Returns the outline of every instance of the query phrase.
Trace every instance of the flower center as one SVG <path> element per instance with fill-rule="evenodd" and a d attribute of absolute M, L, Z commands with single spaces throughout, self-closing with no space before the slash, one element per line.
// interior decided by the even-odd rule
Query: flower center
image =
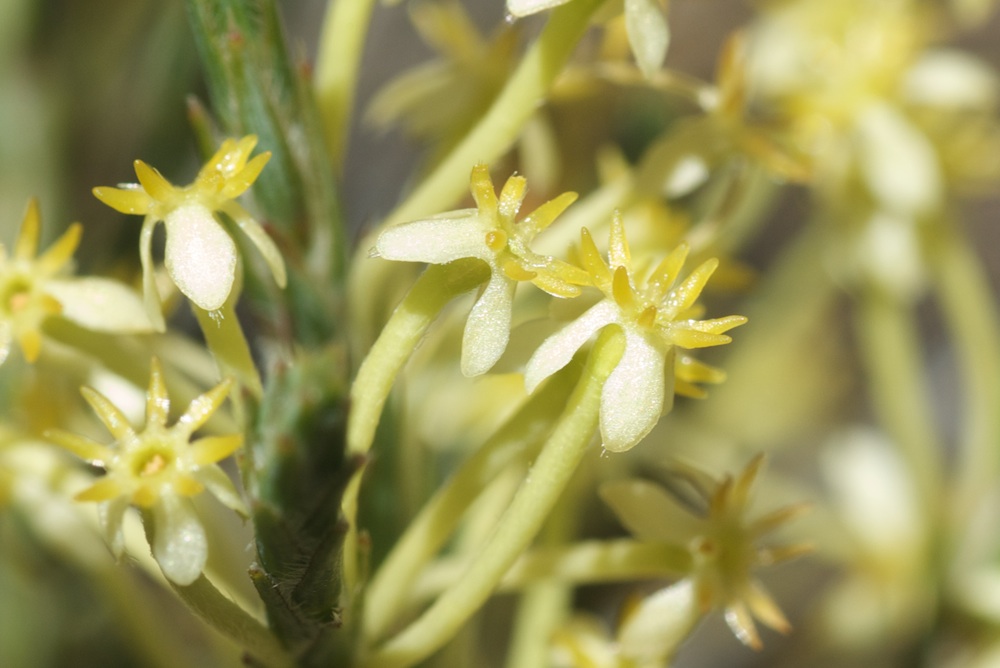
<path fill-rule="evenodd" d="M 0 306 L 6 314 L 13 315 L 23 311 L 29 306 L 32 300 L 32 282 L 23 276 L 16 276 L 10 278 L 0 289 Z"/>
<path fill-rule="evenodd" d="M 176 458 L 172 450 L 163 444 L 153 444 L 136 453 L 131 460 L 132 471 L 135 476 L 141 478 L 151 478 L 161 473 L 174 464 Z"/>

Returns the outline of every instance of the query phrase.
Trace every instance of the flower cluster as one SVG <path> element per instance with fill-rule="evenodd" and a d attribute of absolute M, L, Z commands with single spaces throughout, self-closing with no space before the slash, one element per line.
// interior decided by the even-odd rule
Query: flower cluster
<path fill-rule="evenodd" d="M 578 349 L 604 327 L 615 324 L 624 331 L 626 342 L 622 358 L 603 387 L 601 402 L 601 433 L 605 449 L 615 452 L 625 451 L 637 444 L 655 425 L 662 413 L 671 407 L 675 390 L 688 395 L 702 396 L 695 382 L 722 382 L 725 374 L 675 350 L 701 348 L 726 344 L 732 340 L 724 332 L 747 322 L 743 315 L 700 321 L 696 300 L 719 263 L 715 259 L 704 262 L 681 282 L 680 273 L 688 253 L 687 245 L 677 246 L 643 281 L 634 266 L 621 219 L 616 214 L 611 229 L 608 262 L 603 259 L 586 228 L 582 232 L 581 259 L 594 284 L 602 291 L 604 298 L 575 321 L 545 341 L 528 362 L 524 379 L 530 393 L 545 379 L 568 364 Z"/>
<path fill-rule="evenodd" d="M 6 360 L 15 341 L 28 361 L 33 362 L 38 358 L 42 345 L 42 327 L 49 317 L 61 317 L 89 329 L 102 332 L 135 333 L 150 331 L 151 327 L 138 299 L 128 288 L 114 281 L 95 277 L 77 278 L 69 276 L 72 257 L 80 240 L 83 227 L 75 222 L 42 255 L 37 255 L 40 232 L 40 217 L 37 201 L 31 200 L 28 205 L 12 255 L 0 244 L 0 365 Z"/>
<path fill-rule="evenodd" d="M 79 500 L 101 503 L 101 518 L 108 541 L 117 556 L 124 550 L 123 517 L 130 503 L 151 512 L 154 524 L 153 554 L 166 576 L 178 585 L 190 584 L 202 573 L 207 557 L 207 537 L 189 499 L 208 488 L 223 504 L 245 515 L 245 505 L 228 477 L 217 464 L 242 446 L 243 435 L 207 436 L 191 441 L 192 434 L 202 427 L 224 402 L 232 386 L 232 380 L 227 380 L 192 401 L 185 413 L 171 426 L 167 426 L 170 402 L 159 362 L 154 357 L 146 399 L 146 424 L 138 433 L 122 412 L 107 397 L 90 388 L 82 388 L 83 396 L 117 442 L 111 447 L 85 437 L 59 430 L 49 431 L 46 437 L 92 464 L 107 470 L 105 475 L 75 497 Z"/>

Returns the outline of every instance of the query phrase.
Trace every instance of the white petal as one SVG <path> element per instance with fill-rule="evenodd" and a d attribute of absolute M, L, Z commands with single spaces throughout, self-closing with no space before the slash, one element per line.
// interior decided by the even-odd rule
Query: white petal
<path fill-rule="evenodd" d="M 924 213 L 936 206 L 941 201 L 942 179 L 936 154 L 927 137 L 896 110 L 885 104 L 874 104 L 860 114 L 858 129 L 861 141 L 860 156 L 862 174 L 871 191 L 885 208 L 901 214 L 917 214 Z"/>
<path fill-rule="evenodd" d="M 704 530 L 698 519 L 680 505 L 661 485 L 643 479 L 623 479 L 602 484 L 599 489 L 599 495 L 631 534 L 642 541 L 684 544 Z"/>
<path fill-rule="evenodd" d="M 605 383 L 602 391 L 600 419 L 603 444 L 606 449 L 613 452 L 623 452 L 633 447 L 653 429 L 663 411 L 665 390 L 664 368 L 666 361 L 665 354 L 646 340 L 641 334 L 626 330 L 626 345 L 624 354 L 618 364 Z"/>
<path fill-rule="evenodd" d="M 152 549 L 153 555 L 167 578 L 176 584 L 184 586 L 191 584 L 200 576 L 207 559 L 207 538 L 204 530 L 197 518 L 191 500 L 164 493 L 153 507 L 153 513 L 155 537 Z"/>
<path fill-rule="evenodd" d="M 657 0 L 625 0 L 624 6 L 626 30 L 630 46 L 639 68 L 647 78 L 651 78 L 659 69 L 665 57 L 669 41 L 669 30 L 666 18 Z"/>
<path fill-rule="evenodd" d="M 192 474 L 200 482 L 217 498 L 226 506 L 244 516 L 249 514 L 244 502 L 231 480 L 218 465 L 210 465 L 202 467 Z"/>
<path fill-rule="evenodd" d="M 985 63 L 961 51 L 950 49 L 935 49 L 924 53 L 918 62 L 907 72 L 903 85 L 903 93 L 907 100 L 918 104 L 957 108 L 990 109 L 997 105 L 1000 84 L 995 74 Z"/>
<path fill-rule="evenodd" d="M 492 258 L 493 254 L 486 245 L 485 236 L 487 231 L 478 222 L 475 208 L 432 218 L 402 224 L 386 229 L 379 235 L 375 248 L 376 255 L 389 260 L 423 262 L 434 264 L 444 264 L 458 259 L 471 257 L 483 259 Z"/>
<path fill-rule="evenodd" d="M 644 664 L 660 665 L 672 655 L 693 629 L 701 617 L 695 594 L 695 589 L 690 579 L 684 579 L 671 586 L 654 593 L 642 601 L 638 608 L 624 620 L 619 633 L 619 643 L 623 657 L 636 660 Z"/>
<path fill-rule="evenodd" d="M 481 295 L 475 303 L 467 321 L 463 336 L 461 367 L 463 375 L 471 377 L 485 373 L 493 367 L 502 355 L 509 341 L 513 299 L 517 281 L 509 280 L 499 271 L 495 270 Z"/>
<path fill-rule="evenodd" d="M 284 288 L 287 282 L 286 271 L 283 258 L 275 243 L 256 220 L 244 209 L 238 204 L 234 202 L 228 202 L 223 208 L 226 214 L 236 223 L 239 228 L 250 240 L 261 254 L 269 268 L 278 286 Z"/>
<path fill-rule="evenodd" d="M 196 204 L 181 207 L 171 212 L 165 219 L 167 234 L 165 261 L 168 272 L 180 291 L 202 309 L 208 311 L 218 310 L 224 304 L 230 293 L 234 281 L 237 258 L 236 246 L 230 236 L 205 207 Z"/>
<path fill-rule="evenodd" d="M 576 320 L 555 334 L 546 339 L 527 363 L 525 371 L 525 384 L 527 392 L 531 393 L 545 379 L 568 364 L 577 350 L 602 328 L 610 324 L 618 322 L 619 312 L 617 305 L 607 299 L 595 305 Z"/>
<path fill-rule="evenodd" d="M 98 504 L 98 519 L 107 542 L 112 552 L 116 558 L 120 558 L 124 551 L 124 536 L 123 525 L 124 515 L 129 505 L 128 496 L 123 496 Z"/>
<path fill-rule="evenodd" d="M 506 7 L 509 14 L 515 17 L 522 17 L 530 15 L 564 4 L 570 0 L 507 0 Z"/>
<path fill-rule="evenodd" d="M 154 329 L 141 298 L 129 288 L 115 281 L 92 277 L 64 280 L 52 280 L 45 285 L 46 292 L 56 299 L 62 306 L 61 316 L 88 329 L 105 332 L 130 333 L 148 332 Z"/>

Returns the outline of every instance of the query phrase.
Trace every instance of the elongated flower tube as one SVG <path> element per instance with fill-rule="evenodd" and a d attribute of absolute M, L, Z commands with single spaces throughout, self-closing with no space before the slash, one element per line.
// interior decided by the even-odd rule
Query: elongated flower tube
<path fill-rule="evenodd" d="M 723 333 L 747 321 L 742 315 L 709 320 L 698 320 L 695 302 L 719 263 L 714 259 L 704 262 L 683 281 L 677 282 L 689 249 L 686 244 L 677 247 L 652 272 L 644 283 L 640 283 L 633 268 L 621 218 L 616 214 L 611 227 L 608 263 L 604 261 L 587 230 L 583 228 L 581 258 L 594 283 L 606 297 L 569 325 L 543 342 L 526 365 L 525 380 L 527 391 L 532 392 L 546 378 L 569 363 L 576 351 L 604 327 L 615 325 L 624 330 L 626 343 L 624 355 L 603 387 L 600 426 L 604 447 L 613 452 L 626 451 L 636 445 L 655 425 L 662 413 L 671 409 L 674 391 L 698 396 L 697 382 L 722 382 L 724 373 L 676 352 L 675 348 L 690 349 L 721 345 L 732 341 Z"/>
<path fill-rule="evenodd" d="M 758 544 L 764 536 L 807 511 L 810 506 L 800 503 L 780 508 L 755 518 L 748 518 L 752 489 L 763 467 L 765 457 L 758 455 L 738 474 L 717 479 L 696 468 L 678 463 L 669 468 L 670 484 L 662 486 L 642 479 L 620 480 L 603 485 L 599 493 L 630 532 L 643 541 L 686 544 L 693 555 L 694 570 L 690 578 L 697 607 L 704 613 L 714 608 L 723 608 L 726 622 L 739 640 L 754 649 L 760 649 L 762 644 L 754 622 L 755 617 L 772 629 L 785 633 L 792 628 L 778 606 L 753 574 L 757 568 L 783 562 L 812 551 L 809 543 L 773 546 Z"/>
<path fill-rule="evenodd" d="M 29 362 L 36 361 L 42 346 L 42 326 L 49 317 L 62 317 L 88 329 L 105 332 L 128 333 L 148 332 L 152 329 L 137 295 L 123 285 L 111 280 L 95 277 L 75 278 L 68 275 L 74 252 L 79 242 L 82 230 L 80 223 L 75 223 L 41 255 L 37 255 L 40 232 L 40 218 L 37 201 L 30 200 L 11 256 L 0 244 L 0 365 L 6 360 L 15 340 Z"/>
<path fill-rule="evenodd" d="M 189 585 L 201 574 L 207 559 L 207 536 L 196 515 L 190 498 L 208 489 L 225 505 L 246 516 L 245 505 L 228 477 L 217 464 L 242 446 L 243 435 L 207 436 L 191 442 L 191 437 L 225 401 L 233 382 L 226 380 L 191 402 L 186 412 L 170 428 L 166 425 L 170 404 L 159 362 L 154 357 L 147 395 L 145 427 L 137 433 L 124 415 L 109 399 L 91 388 L 82 388 L 82 395 L 117 441 L 112 447 L 85 437 L 57 430 L 46 433 L 47 438 L 92 464 L 106 469 L 106 475 L 76 496 L 77 500 L 99 502 L 101 520 L 109 543 L 116 556 L 120 556 L 125 545 L 122 527 L 124 514 L 130 503 L 150 511 L 155 525 L 153 554 L 167 578 L 179 585 Z"/>
<path fill-rule="evenodd" d="M 270 152 L 248 159 L 258 139 L 251 134 L 239 140 L 227 139 L 199 172 L 194 182 L 186 187 L 175 187 L 154 168 L 139 160 L 133 164 L 140 184 L 129 184 L 120 188 L 98 187 L 92 191 L 99 200 L 122 213 L 145 215 L 140 240 L 140 254 L 143 270 L 145 303 L 151 319 L 161 331 L 164 326 L 153 270 L 152 238 L 155 225 L 162 220 L 166 229 L 165 265 L 170 276 L 181 292 L 200 308 L 208 312 L 219 311 L 233 288 L 238 257 L 236 245 L 217 217 L 220 213 L 229 217 L 260 251 L 279 286 L 284 287 L 286 280 L 284 262 L 276 246 L 257 221 L 235 200 L 253 184 L 269 159 Z"/>
<path fill-rule="evenodd" d="M 464 375 L 473 376 L 488 372 L 504 352 L 509 340 L 513 300 L 518 281 L 529 281 L 548 293 L 558 297 L 576 297 L 582 292 L 578 286 L 588 284 L 590 279 L 585 271 L 549 256 L 539 255 L 530 250 L 529 245 L 536 235 L 550 225 L 576 198 L 576 193 L 565 193 L 542 205 L 519 223 L 516 218 L 526 193 L 526 181 L 522 176 L 511 176 L 497 197 L 486 164 L 474 166 L 471 175 L 471 189 L 477 208 L 460 210 L 388 228 L 378 238 L 373 253 L 384 259 L 444 264 L 465 258 L 480 259 L 489 266 L 490 276 L 474 306 L 467 321 L 463 337 L 461 367 Z"/>

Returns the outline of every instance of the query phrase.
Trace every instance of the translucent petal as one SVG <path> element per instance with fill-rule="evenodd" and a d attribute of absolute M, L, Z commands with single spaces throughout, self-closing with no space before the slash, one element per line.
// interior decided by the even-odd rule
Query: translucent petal
<path fill-rule="evenodd" d="M 491 178 L 490 177 L 488 165 L 482 164 L 477 164 L 473 168 L 470 178 L 470 189 L 479 213 L 483 214 L 497 211 L 499 205 Z"/>
<path fill-rule="evenodd" d="M 191 444 L 189 453 L 190 461 L 198 467 L 206 466 L 220 461 L 232 454 L 243 445 L 243 437 L 240 433 L 222 436 L 211 436 L 199 439 Z"/>
<path fill-rule="evenodd" d="M 600 425 L 604 448 L 613 452 L 623 452 L 633 447 L 653 429 L 664 409 L 665 385 L 664 372 L 665 354 L 646 340 L 642 335 L 626 330 L 626 344 L 623 356 L 605 383 L 601 396 Z"/>
<path fill-rule="evenodd" d="M 525 371 L 525 384 L 527 392 L 532 393 L 544 379 L 566 366 L 575 354 L 594 334 L 607 325 L 619 322 L 620 314 L 616 305 L 608 300 L 604 300 L 591 308 L 576 320 L 544 341 L 528 361 Z"/>
<path fill-rule="evenodd" d="M 602 484 L 599 489 L 599 495 L 633 536 L 643 541 L 665 543 L 684 544 L 704 531 L 704 524 L 684 508 L 660 485 L 646 480 L 635 478 L 613 481 Z"/>
<path fill-rule="evenodd" d="M 423 42 L 452 60 L 467 60 L 475 57 L 480 49 L 483 39 L 476 26 L 470 19 L 463 6 L 458 3 L 418 3 L 408 4 L 411 19 Z"/>
<path fill-rule="evenodd" d="M 74 223 L 38 258 L 37 263 L 39 270 L 47 274 L 52 274 L 66 264 L 73 255 L 79 243 L 82 232 L 82 226 L 78 223 Z"/>
<path fill-rule="evenodd" d="M 610 287 L 612 279 L 611 271 L 601 255 L 594 242 L 592 237 L 586 228 L 581 228 L 581 237 L 580 258 L 584 268 L 593 278 L 596 285 L 603 290 Z"/>
<path fill-rule="evenodd" d="M 509 341 L 513 299 L 516 283 L 494 272 L 482 293 L 475 303 L 467 321 L 463 335 L 461 367 L 463 375 L 476 376 L 489 371 L 501 357 Z"/>
<path fill-rule="evenodd" d="M 664 665 L 694 628 L 702 616 L 696 601 L 694 587 L 690 579 L 684 579 L 645 598 L 632 614 L 624 620 L 618 634 L 619 646 L 624 657 L 639 661 L 643 665 Z"/>
<path fill-rule="evenodd" d="M 675 375 L 678 381 L 682 380 L 692 383 L 711 383 L 716 384 L 724 382 L 726 378 L 726 373 L 722 370 L 703 363 L 689 356 L 680 354 L 676 356 L 675 365 Z"/>
<path fill-rule="evenodd" d="M 153 555 L 167 578 L 178 585 L 186 586 L 194 582 L 202 572 L 207 559 L 207 538 L 204 530 L 197 518 L 190 500 L 178 498 L 172 495 L 165 495 L 153 506 L 154 532 L 155 536 L 152 548 Z"/>
<path fill-rule="evenodd" d="M 227 203 L 222 209 L 237 225 L 242 232 L 247 236 L 263 257 L 279 287 L 284 288 L 287 282 L 286 270 L 283 257 L 274 242 L 259 223 L 242 207 L 235 203 Z"/>
<path fill-rule="evenodd" d="M 193 477 L 189 475 L 182 474 L 174 477 L 172 481 L 172 490 L 176 495 L 186 497 L 192 497 L 204 492 L 204 485 Z"/>
<path fill-rule="evenodd" d="M 672 291 L 665 309 L 664 316 L 671 320 L 693 305 L 700 295 L 704 287 L 718 266 L 718 260 L 713 258 L 703 263 L 690 274 L 681 285 Z"/>
<path fill-rule="evenodd" d="M 651 297 L 658 301 L 663 299 L 678 277 L 689 253 L 689 247 L 687 243 L 682 243 L 669 253 L 651 274 L 648 284 L 651 290 Z"/>
<path fill-rule="evenodd" d="M 218 466 L 210 465 L 197 470 L 194 474 L 203 485 L 222 503 L 233 510 L 244 516 L 249 514 L 246 506 L 229 477 Z"/>
<path fill-rule="evenodd" d="M 145 192 L 153 199 L 165 203 L 169 203 L 173 198 L 175 190 L 168 180 L 166 179 L 154 168 L 140 160 L 134 161 L 134 168 L 140 184 Z"/>
<path fill-rule="evenodd" d="M 137 189 L 122 189 L 110 187 L 95 187 L 92 191 L 95 197 L 108 206 L 122 213 L 134 215 L 145 215 L 149 214 L 153 204 L 153 200 L 145 191 Z"/>
<path fill-rule="evenodd" d="M 98 505 L 98 518 L 108 544 L 116 558 L 120 558 L 124 552 L 124 537 L 123 526 L 124 516 L 129 504 L 127 497 L 119 497 Z"/>
<path fill-rule="evenodd" d="M 41 349 L 42 343 L 41 335 L 37 328 L 33 327 L 23 327 L 16 330 L 15 337 L 21 349 L 25 359 L 30 363 L 37 361 Z"/>
<path fill-rule="evenodd" d="M 462 258 L 477 258 L 489 261 L 494 256 L 485 243 L 486 230 L 478 222 L 474 209 L 454 212 L 446 217 L 438 217 L 406 223 L 386 229 L 380 234 L 375 247 L 377 255 L 389 260 L 423 262 L 435 264 L 444 264 Z"/>
<path fill-rule="evenodd" d="M 615 301 L 625 309 L 630 309 L 635 308 L 637 299 L 630 282 L 628 271 L 624 266 L 619 265 L 615 268 L 612 283 L 612 290 Z"/>
<path fill-rule="evenodd" d="M 135 438 L 135 433 L 127 418 L 114 404 L 103 395 L 89 387 L 82 387 L 80 392 L 105 426 L 118 442 L 122 443 Z"/>
<path fill-rule="evenodd" d="M 744 594 L 745 600 L 753 614 L 764 624 L 770 628 L 781 633 L 787 633 L 791 631 L 791 625 L 771 596 L 758 582 L 752 580 Z"/>
<path fill-rule="evenodd" d="M 40 218 L 38 200 L 32 197 L 28 203 L 13 251 L 13 256 L 18 259 L 25 260 L 33 260 L 37 251 L 40 232 Z"/>
<path fill-rule="evenodd" d="M 506 6 L 508 14 L 519 18 L 533 14 L 564 4 L 570 0 L 507 0 Z"/>
<path fill-rule="evenodd" d="M 153 327 L 146 309 L 141 299 L 129 288 L 115 281 L 93 277 L 65 280 L 52 280 L 46 283 L 45 290 L 61 304 L 60 316 L 84 327 L 96 331 L 122 333 L 140 333 L 152 331 Z"/>
<path fill-rule="evenodd" d="M 626 30 L 630 46 L 639 68 L 647 78 L 652 78 L 662 65 L 668 47 L 670 36 L 666 18 L 657 0 L 625 0 L 624 5 Z"/>
<path fill-rule="evenodd" d="M 167 236 L 165 254 L 165 264 L 172 279 L 180 291 L 200 308 L 206 311 L 215 311 L 222 307 L 230 293 L 234 282 L 237 259 L 237 250 L 234 242 L 208 209 L 198 203 L 177 208 L 165 217 Z"/>

